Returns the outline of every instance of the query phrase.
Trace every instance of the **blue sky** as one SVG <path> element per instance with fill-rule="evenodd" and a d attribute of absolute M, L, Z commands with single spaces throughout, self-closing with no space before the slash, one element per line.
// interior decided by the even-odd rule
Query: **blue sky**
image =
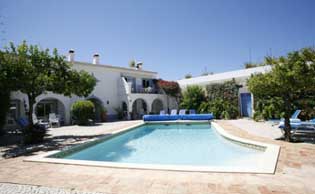
<path fill-rule="evenodd" d="M 119 66 L 128 66 L 128 61 L 135 59 L 144 62 L 144 69 L 157 71 L 162 78 L 172 80 L 182 78 L 185 74 L 190 73 L 195 76 L 199 75 L 205 71 L 218 72 L 243 68 L 243 64 L 250 59 L 254 62 L 262 61 L 265 55 L 271 53 L 275 56 L 282 55 L 292 50 L 315 45 L 315 1 L 311 0 L 202 0 L 115 0 L 89 1 L 69 0 L 65 1 L 33 0 L 0 0 L 0 35 L 1 47 L 11 41 L 19 44 L 23 39 L 33 44 L 38 44 L 45 48 L 56 48 L 64 55 L 72 47 L 76 52 L 76 60 L 83 61 L 92 61 L 92 55 L 97 51 L 100 55 L 101 63 Z"/>

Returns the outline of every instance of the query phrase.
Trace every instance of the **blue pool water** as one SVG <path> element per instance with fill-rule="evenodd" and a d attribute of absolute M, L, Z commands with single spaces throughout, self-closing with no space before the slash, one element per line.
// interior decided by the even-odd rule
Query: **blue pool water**
<path fill-rule="evenodd" d="M 249 162 L 251 158 L 257 158 L 264 152 L 258 150 L 242 146 L 226 139 L 219 135 L 207 122 L 203 124 L 152 124 L 147 124 L 99 143 L 92 146 L 65 156 L 62 158 L 80 160 L 104 161 L 143 164 L 159 164 L 182 165 L 222 166 L 236 165 L 240 166 L 247 165 L 256 165 Z"/>

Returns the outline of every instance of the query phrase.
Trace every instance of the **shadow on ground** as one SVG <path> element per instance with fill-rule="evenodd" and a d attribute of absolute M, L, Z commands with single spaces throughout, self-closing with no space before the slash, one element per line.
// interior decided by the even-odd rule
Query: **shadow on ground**
<path fill-rule="evenodd" d="M 44 151 L 45 152 L 55 150 L 65 149 L 65 148 L 88 141 L 94 140 L 95 138 L 104 137 L 107 135 L 74 135 L 54 136 L 54 137 L 47 135 L 45 138 L 44 142 L 39 144 L 25 145 L 24 146 L 22 142 L 23 138 L 21 133 L 8 133 L 0 137 L 0 157 L 7 158 L 22 156 L 27 156 L 34 155 L 34 152 Z"/>

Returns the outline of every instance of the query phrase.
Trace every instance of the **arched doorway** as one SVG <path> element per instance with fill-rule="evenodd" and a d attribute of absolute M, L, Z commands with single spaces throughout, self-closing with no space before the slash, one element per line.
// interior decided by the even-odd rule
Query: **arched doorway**
<path fill-rule="evenodd" d="M 92 102 L 94 104 L 95 108 L 95 116 L 94 118 L 95 122 L 105 122 L 107 120 L 106 115 L 106 110 L 104 106 L 103 107 L 103 103 L 99 98 L 93 97 L 87 99 Z"/>
<path fill-rule="evenodd" d="M 132 108 L 132 119 L 142 119 L 142 116 L 146 114 L 147 114 L 147 106 L 146 102 L 142 99 L 138 98 L 140 99 L 136 99 L 133 103 Z"/>
<path fill-rule="evenodd" d="M 49 114 L 54 113 L 58 119 L 61 125 L 63 125 L 65 122 L 65 107 L 62 101 L 59 100 L 54 98 L 44 98 L 37 103 L 35 107 L 35 112 L 34 112 L 37 119 L 40 119 L 46 122 L 50 121 L 49 120 Z M 34 117 L 33 119 L 35 119 Z"/>
<path fill-rule="evenodd" d="M 164 110 L 163 104 L 162 100 L 158 99 L 156 99 L 152 102 L 151 111 L 153 114 L 159 114 L 161 110 Z"/>

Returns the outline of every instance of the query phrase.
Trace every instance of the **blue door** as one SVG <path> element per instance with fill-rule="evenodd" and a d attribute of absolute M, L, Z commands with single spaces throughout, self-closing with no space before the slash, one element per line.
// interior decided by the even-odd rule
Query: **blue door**
<path fill-rule="evenodd" d="M 247 117 L 251 117 L 252 115 L 252 103 L 251 94 L 249 93 L 241 93 L 241 108 L 242 116 Z"/>

